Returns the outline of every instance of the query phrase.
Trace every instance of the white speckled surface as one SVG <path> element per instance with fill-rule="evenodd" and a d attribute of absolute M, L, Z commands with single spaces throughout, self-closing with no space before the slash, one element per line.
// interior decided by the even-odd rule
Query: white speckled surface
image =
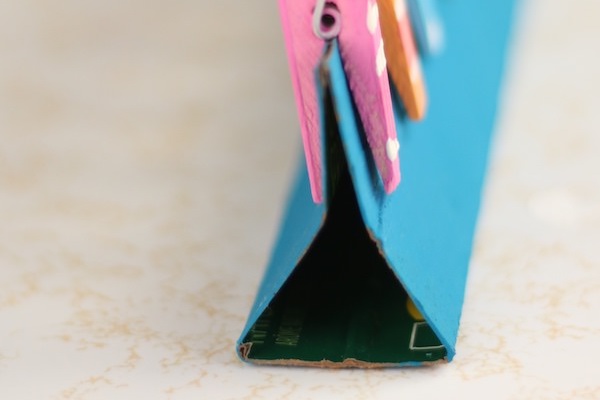
<path fill-rule="evenodd" d="M 0 399 L 390 399 L 475 398 L 498 399 L 600 399 L 600 120 L 598 114 L 600 83 L 598 50 L 600 3 L 595 0 L 532 0 L 524 3 L 510 66 L 490 176 L 472 264 L 456 361 L 436 368 L 369 371 L 262 368 L 241 364 L 234 354 L 234 342 L 242 328 L 270 250 L 300 141 L 275 2 L 256 0 L 232 3 L 200 1 L 80 1 L 4 0 L 0 4 Z"/>

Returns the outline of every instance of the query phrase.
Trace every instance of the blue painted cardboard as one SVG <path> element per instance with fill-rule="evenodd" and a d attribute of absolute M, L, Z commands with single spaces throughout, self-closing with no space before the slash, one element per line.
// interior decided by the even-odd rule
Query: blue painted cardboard
<path fill-rule="evenodd" d="M 438 54 L 443 49 L 444 43 L 444 30 L 443 23 L 438 14 L 436 0 L 408 0 L 407 2 L 410 19 L 416 43 L 421 53 L 426 56 Z"/>
<path fill-rule="evenodd" d="M 332 92 L 342 141 L 363 221 L 395 275 L 447 350 L 447 360 L 453 359 L 464 295 L 465 284 L 487 163 L 488 150 L 495 120 L 498 95 L 515 2 L 508 0 L 463 0 L 440 3 L 440 10 L 446 29 L 446 47 L 443 54 L 424 65 L 430 103 L 427 117 L 420 123 L 405 122 L 399 109 L 396 114 L 401 146 L 402 182 L 392 195 L 385 195 L 379 178 L 374 171 L 373 164 L 361 138 L 363 134 L 356 116 L 338 52 L 334 49 L 329 65 Z M 294 183 L 277 242 L 256 299 L 237 347 L 241 356 L 240 344 L 306 252 L 322 226 L 327 212 L 326 205 L 313 204 L 305 166 L 301 166 Z"/>

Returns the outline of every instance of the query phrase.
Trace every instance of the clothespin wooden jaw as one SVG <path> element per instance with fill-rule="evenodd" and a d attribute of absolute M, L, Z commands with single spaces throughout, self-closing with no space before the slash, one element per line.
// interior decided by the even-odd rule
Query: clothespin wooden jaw
<path fill-rule="evenodd" d="M 279 0 L 288 57 L 300 123 L 313 200 L 319 204 L 323 199 L 323 156 L 321 128 L 320 101 L 316 85 L 316 72 L 328 41 L 337 39 L 343 63 L 354 102 L 360 118 L 372 156 L 386 192 L 391 193 L 400 182 L 399 149 L 388 77 L 388 67 L 409 119 L 420 119 L 424 116 L 426 104 L 425 88 L 409 19 L 404 0 Z"/>

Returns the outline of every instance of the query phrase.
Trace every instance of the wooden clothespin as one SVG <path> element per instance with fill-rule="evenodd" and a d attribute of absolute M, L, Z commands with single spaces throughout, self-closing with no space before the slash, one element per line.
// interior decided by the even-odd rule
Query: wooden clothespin
<path fill-rule="evenodd" d="M 426 92 L 418 53 L 416 47 L 407 7 L 406 0 L 378 0 L 382 30 L 385 46 L 385 52 L 391 77 L 404 106 L 407 116 L 413 120 L 419 120 L 424 117 L 427 104 Z"/>
<path fill-rule="evenodd" d="M 378 3 L 374 0 L 279 0 L 286 45 L 300 123 L 313 200 L 318 203 L 322 202 L 323 196 L 320 120 L 316 81 L 316 71 L 328 41 L 337 39 L 345 71 L 356 107 L 358 111 L 375 164 L 382 179 L 385 191 L 389 194 L 396 188 L 400 180 L 398 152 L 399 148 L 392 106 L 387 70 L 386 54 L 381 32 Z"/>

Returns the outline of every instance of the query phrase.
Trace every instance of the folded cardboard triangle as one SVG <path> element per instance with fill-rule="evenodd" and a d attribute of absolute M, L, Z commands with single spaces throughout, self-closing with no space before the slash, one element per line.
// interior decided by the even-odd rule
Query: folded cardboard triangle
<path fill-rule="evenodd" d="M 488 1 L 464 0 L 443 5 L 447 44 L 445 54 L 424 67 L 429 84 L 430 110 L 425 122 L 417 124 L 405 122 L 398 111 L 397 122 L 401 144 L 402 183 L 394 193 L 386 195 L 371 159 L 349 90 L 338 49 L 334 41 L 326 54 L 317 80 L 321 88 L 323 113 L 324 151 L 327 201 L 323 204 L 313 204 L 305 166 L 300 166 L 272 257 L 246 325 L 237 344 L 237 351 L 242 360 L 260 364 L 305 365 L 332 367 L 368 367 L 416 365 L 450 361 L 454 356 L 467 272 L 485 172 L 513 6 L 513 1 L 501 0 Z"/>

